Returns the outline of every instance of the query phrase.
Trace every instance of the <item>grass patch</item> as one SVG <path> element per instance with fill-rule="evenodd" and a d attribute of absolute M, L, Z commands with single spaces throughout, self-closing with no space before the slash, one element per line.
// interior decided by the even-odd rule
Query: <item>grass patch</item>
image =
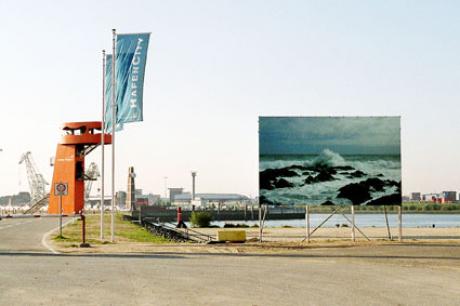
<path fill-rule="evenodd" d="M 141 226 L 134 224 L 129 221 L 123 219 L 121 214 L 117 214 L 115 217 L 115 241 L 118 242 L 124 241 L 129 242 L 170 243 L 171 241 L 163 237 L 154 235 Z M 111 236 L 110 232 L 111 224 L 110 215 L 104 215 L 104 237 L 105 241 L 100 241 L 100 215 L 86 215 L 86 242 L 93 244 L 108 244 Z M 59 242 L 81 242 L 82 221 L 79 218 L 78 220 L 70 224 L 63 228 L 63 236 L 61 237 L 57 236 L 52 239 Z"/>
<path fill-rule="evenodd" d="M 64 236 L 58 235 L 57 235 L 51 239 L 54 239 L 52 240 L 59 241 L 67 241 L 70 239 Z"/>

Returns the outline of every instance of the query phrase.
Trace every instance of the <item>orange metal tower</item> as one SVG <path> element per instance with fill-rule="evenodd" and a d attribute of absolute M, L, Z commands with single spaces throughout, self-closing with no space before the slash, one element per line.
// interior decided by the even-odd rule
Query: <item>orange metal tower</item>
<path fill-rule="evenodd" d="M 62 198 L 62 209 L 64 214 L 77 214 L 81 213 L 84 207 L 84 181 L 86 177 L 84 172 L 85 166 L 85 156 L 95 149 L 101 142 L 101 128 L 102 124 L 99 120 L 94 122 L 71 122 L 65 123 L 62 127 L 65 133 L 62 137 L 57 147 L 54 166 L 53 180 L 51 186 L 48 210 L 48 214 L 59 214 L 59 197 L 54 194 L 54 184 L 61 182 L 68 184 L 68 195 Z M 104 134 L 104 144 L 111 144 L 112 138 L 110 134 Z"/>

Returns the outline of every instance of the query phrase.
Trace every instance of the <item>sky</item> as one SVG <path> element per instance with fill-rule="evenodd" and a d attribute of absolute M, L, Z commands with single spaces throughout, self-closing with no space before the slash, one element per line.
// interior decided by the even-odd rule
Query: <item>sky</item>
<path fill-rule="evenodd" d="M 400 117 L 260 117 L 259 122 L 259 154 L 319 154 L 326 149 L 342 155 L 400 155 Z"/>
<path fill-rule="evenodd" d="M 144 122 L 127 125 L 117 136 L 116 161 L 116 189 L 126 189 L 128 168 L 133 165 L 137 174 L 136 185 L 148 192 L 164 194 L 165 186 L 191 188 L 191 170 L 197 170 L 197 192 L 231 192 L 254 196 L 258 194 L 258 116 L 401 116 L 401 129 L 403 193 L 460 190 L 460 92 L 460 39 L 460 1 L 390 1 L 237 1 L 84 1 L 16 1 L 2 0 L 0 4 L 0 72 L 0 101 L 2 109 L 0 124 L 0 196 L 28 189 L 24 166 L 18 164 L 21 154 L 30 150 L 40 171 L 50 180 L 53 173 L 48 160 L 54 155 L 62 122 L 97 120 L 101 118 L 102 49 L 111 49 L 111 29 L 116 28 L 119 33 L 151 32 L 144 87 Z M 87 160 L 100 162 L 100 151 L 96 149 Z"/>

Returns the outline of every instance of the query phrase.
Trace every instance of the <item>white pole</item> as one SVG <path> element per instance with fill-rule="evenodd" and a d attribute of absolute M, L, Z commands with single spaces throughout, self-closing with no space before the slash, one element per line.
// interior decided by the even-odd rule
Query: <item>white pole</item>
<path fill-rule="evenodd" d="M 352 203 L 351 207 L 352 221 L 352 239 L 354 243 L 355 241 L 355 215 L 354 206 Z"/>
<path fill-rule="evenodd" d="M 105 173 L 104 169 L 105 159 L 105 138 L 104 140 L 105 129 L 105 83 L 106 57 L 105 50 L 102 50 L 103 61 L 102 78 L 102 115 L 101 138 L 101 178 L 101 196 L 100 219 L 100 240 L 104 240 L 104 210 L 105 194 L 104 187 Z"/>
<path fill-rule="evenodd" d="M 259 214 L 258 212 L 259 218 L 259 241 L 262 242 L 263 236 L 262 238 L 263 233 L 262 224 L 262 206 L 259 202 Z"/>
<path fill-rule="evenodd" d="M 403 238 L 402 237 L 402 205 L 398 205 L 398 220 L 399 226 L 398 224 L 399 232 L 399 241 L 401 242 Z"/>
<path fill-rule="evenodd" d="M 111 241 L 114 242 L 114 230 L 115 196 L 115 146 L 116 122 L 117 118 L 116 117 L 117 113 L 116 94 L 116 30 L 112 29 L 113 38 L 112 39 L 112 100 L 112 189 L 111 196 L 112 194 L 111 211 Z"/>
<path fill-rule="evenodd" d="M 307 204 L 306 207 L 305 215 L 306 221 L 306 235 L 307 243 L 310 243 L 310 220 L 309 207 Z"/>
<path fill-rule="evenodd" d="M 387 229 L 388 237 L 389 240 L 392 240 L 391 231 L 389 225 L 389 223 L 387 213 L 386 207 L 387 206 L 383 205 L 384 213 L 385 220 Z"/>

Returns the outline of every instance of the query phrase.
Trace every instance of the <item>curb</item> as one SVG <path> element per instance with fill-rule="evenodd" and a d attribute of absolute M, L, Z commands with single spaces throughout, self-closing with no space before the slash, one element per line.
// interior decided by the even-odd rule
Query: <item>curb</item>
<path fill-rule="evenodd" d="M 50 246 L 47 241 L 48 241 L 49 237 L 51 234 L 59 229 L 59 225 L 58 227 L 54 228 L 47 232 L 42 236 L 41 244 L 52 253 L 55 254 L 61 254 L 61 253 L 57 251 Z M 75 217 L 63 224 L 62 227 L 64 227 L 71 223 L 75 222 L 78 219 Z"/>

